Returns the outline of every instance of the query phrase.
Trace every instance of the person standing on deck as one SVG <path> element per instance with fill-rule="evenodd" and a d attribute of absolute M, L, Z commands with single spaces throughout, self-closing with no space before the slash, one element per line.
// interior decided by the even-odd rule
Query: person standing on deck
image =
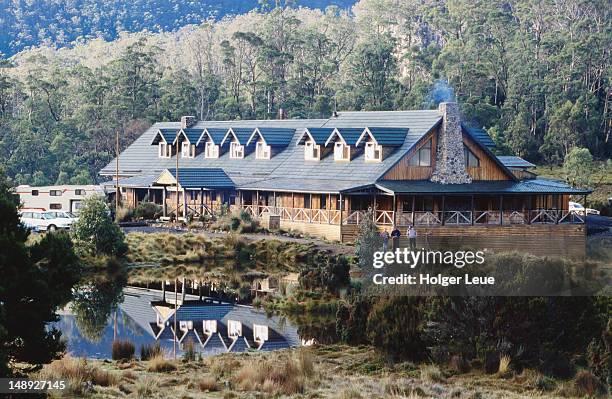
<path fill-rule="evenodd" d="M 383 241 L 383 252 L 387 252 L 388 250 L 389 233 L 388 233 L 386 229 L 384 231 L 380 233 L 380 235 Z"/>
<path fill-rule="evenodd" d="M 416 243 L 417 233 L 414 227 L 415 226 L 410 225 L 408 229 L 407 233 L 409 240 L 411 252 L 416 250 Z"/>
<path fill-rule="evenodd" d="M 401 233 L 399 229 L 394 225 L 391 233 L 393 250 L 394 252 L 399 248 L 399 244 Z"/>

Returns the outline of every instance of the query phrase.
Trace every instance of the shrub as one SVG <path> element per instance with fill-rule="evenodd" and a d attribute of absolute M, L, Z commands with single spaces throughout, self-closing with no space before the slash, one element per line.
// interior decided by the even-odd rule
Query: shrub
<path fill-rule="evenodd" d="M 135 348 L 133 343 L 127 340 L 115 340 L 112 344 L 112 360 L 129 360 L 133 358 L 135 352 Z"/>
<path fill-rule="evenodd" d="M 71 234 L 75 245 L 75 249 L 80 253 L 86 255 L 101 255 L 99 254 L 122 256 L 127 250 L 127 246 L 124 241 L 124 235 L 117 225 L 113 221 L 110 216 L 108 208 L 101 196 L 92 196 L 85 200 L 77 221 L 72 225 Z"/>
<path fill-rule="evenodd" d="M 147 370 L 151 372 L 167 372 L 176 370 L 176 366 L 173 361 L 168 360 L 161 354 L 152 358 L 148 361 Z"/>
<path fill-rule="evenodd" d="M 145 344 L 140 347 L 140 359 L 144 361 L 148 360 L 154 357 L 158 356 L 162 354 L 162 349 L 159 343 L 160 342 L 155 342 L 154 344 L 150 345 Z"/>
<path fill-rule="evenodd" d="M 450 368 L 457 373 L 464 374 L 462 373 L 467 373 L 470 369 L 470 365 L 469 363 L 463 356 L 459 355 L 455 355 L 451 357 L 450 362 Z"/>
<path fill-rule="evenodd" d="M 134 216 L 134 212 L 132 209 L 125 207 L 119 207 L 116 211 L 116 215 L 117 221 L 121 222 L 125 222 L 130 221 L 132 220 Z"/>
<path fill-rule="evenodd" d="M 143 219 L 148 220 L 155 219 L 161 214 L 162 210 L 161 206 L 154 203 L 148 202 L 140 202 L 134 211 L 134 217 Z"/>

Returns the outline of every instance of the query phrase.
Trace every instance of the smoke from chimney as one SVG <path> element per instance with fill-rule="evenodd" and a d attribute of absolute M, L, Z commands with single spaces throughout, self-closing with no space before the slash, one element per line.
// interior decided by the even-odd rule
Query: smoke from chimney
<path fill-rule="evenodd" d="M 448 80 L 444 79 L 439 79 L 434 82 L 434 84 L 427 97 L 427 102 L 431 105 L 437 106 L 443 102 L 455 102 L 455 96 L 454 89 L 448 84 Z"/>

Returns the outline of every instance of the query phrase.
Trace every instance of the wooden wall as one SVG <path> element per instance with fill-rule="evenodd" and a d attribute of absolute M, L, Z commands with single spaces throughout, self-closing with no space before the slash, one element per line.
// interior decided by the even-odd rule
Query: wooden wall
<path fill-rule="evenodd" d="M 436 157 L 435 154 L 435 150 L 437 146 L 437 131 L 434 130 L 422 138 L 407 154 L 402 157 L 398 163 L 394 166 L 384 175 L 383 179 L 394 180 L 424 180 L 429 178 L 434 170 Z M 424 145 L 430 140 L 431 138 L 432 140 L 431 166 L 429 167 L 410 166 L 409 163 L 410 158 Z"/>
<path fill-rule="evenodd" d="M 290 230 L 299 231 L 303 233 L 307 233 L 311 235 L 324 238 L 330 240 L 334 240 L 341 241 L 341 226 L 339 225 L 328 224 L 306 223 L 286 221 L 281 220 L 280 225 L 281 229 L 286 230 Z"/>
<path fill-rule="evenodd" d="M 394 180 L 422 180 L 429 179 L 435 168 L 437 141 L 437 129 L 423 137 L 406 155 L 402 157 L 398 163 L 394 166 L 384 175 L 383 179 Z M 474 180 L 508 180 L 512 178 L 483 150 L 468 136 L 464 133 L 463 138 L 465 145 L 480 159 L 480 166 L 467 168 L 467 171 Z M 409 166 L 410 159 L 431 137 L 432 143 L 431 166 L 427 167 Z"/>
<path fill-rule="evenodd" d="M 463 137 L 464 143 L 474 154 L 480 161 L 480 167 L 468 167 L 467 171 L 473 180 L 510 180 L 511 178 L 490 156 L 467 135 L 464 132 Z"/>

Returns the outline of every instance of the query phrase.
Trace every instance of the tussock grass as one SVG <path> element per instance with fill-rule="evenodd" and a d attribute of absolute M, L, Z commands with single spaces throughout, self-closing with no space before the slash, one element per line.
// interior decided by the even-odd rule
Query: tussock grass
<path fill-rule="evenodd" d="M 505 376 L 509 373 L 510 369 L 511 358 L 505 355 L 500 357 L 499 365 L 498 370 L 498 375 L 501 376 Z"/>
<path fill-rule="evenodd" d="M 197 386 L 201 392 L 212 392 L 219 391 L 220 387 L 215 378 L 211 376 L 206 376 L 199 378 L 197 381 Z"/>
<path fill-rule="evenodd" d="M 144 361 L 163 354 L 162 349 L 159 343 L 160 342 L 154 342 L 156 343 L 150 345 L 146 344 L 142 345 L 140 349 L 140 359 Z"/>
<path fill-rule="evenodd" d="M 151 372 L 167 372 L 176 371 L 177 367 L 174 362 L 165 358 L 162 353 L 149 360 L 147 366 L 147 370 Z"/>
<path fill-rule="evenodd" d="M 277 359 L 260 361 L 252 360 L 244 363 L 243 365 L 233 377 L 235 385 L 242 391 L 260 391 L 274 395 L 291 395 L 305 392 L 304 391 L 307 381 L 312 380 L 315 372 L 314 367 L 314 361 L 312 355 L 305 349 L 301 349 Z"/>
<path fill-rule="evenodd" d="M 421 379 L 427 382 L 438 383 L 444 382 L 445 378 L 442 372 L 438 366 L 431 364 L 433 365 L 428 365 L 421 368 Z"/>
<path fill-rule="evenodd" d="M 48 364 L 39 372 L 36 378 L 42 380 L 63 380 L 68 382 L 68 393 L 75 395 L 84 395 L 87 391 L 90 384 L 106 387 L 118 385 L 120 378 L 118 374 L 104 370 L 96 366 L 89 364 L 86 359 L 67 356 Z"/>

